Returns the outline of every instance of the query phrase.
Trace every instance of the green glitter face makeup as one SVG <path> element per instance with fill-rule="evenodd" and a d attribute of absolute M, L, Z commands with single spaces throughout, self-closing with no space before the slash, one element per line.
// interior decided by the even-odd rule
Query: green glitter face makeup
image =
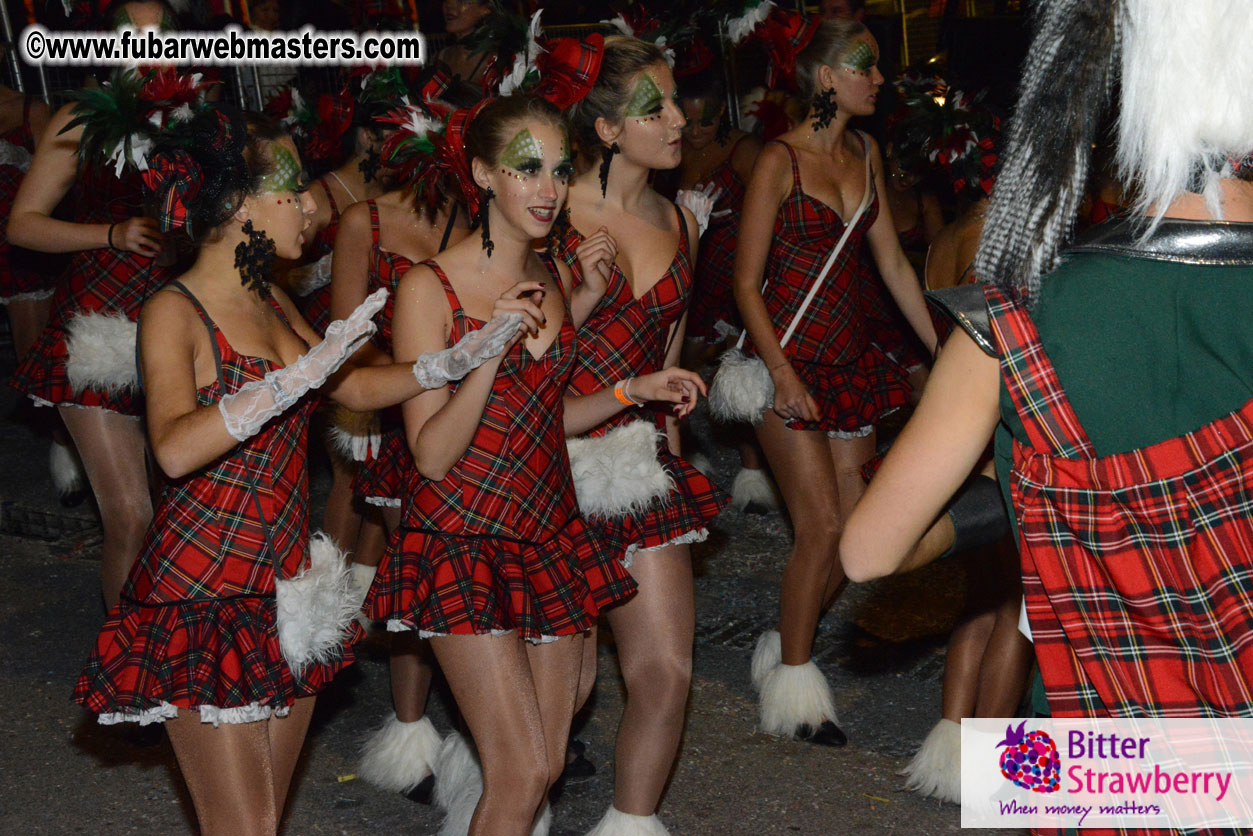
<path fill-rule="evenodd" d="M 289 148 L 280 143 L 271 143 L 271 151 L 273 162 L 273 171 L 262 179 L 260 187 L 260 193 L 283 193 L 288 192 L 297 193 L 303 190 L 301 179 L 301 166 Z"/>
<path fill-rule="evenodd" d="M 719 117 L 720 102 L 712 99 L 703 100 L 699 116 L 699 125 L 706 128 L 715 125 Z"/>
<path fill-rule="evenodd" d="M 842 68 L 853 73 L 869 73 L 877 63 L 877 57 L 873 49 L 864 41 L 859 41 L 857 45 L 841 63 Z"/>
<path fill-rule="evenodd" d="M 648 73 L 641 74 L 625 110 L 625 116 L 629 118 L 641 119 L 659 116 L 663 107 L 664 97 L 658 85 Z"/>
<path fill-rule="evenodd" d="M 543 158 L 543 145 L 531 133 L 528 129 L 523 129 L 510 140 L 501 155 L 500 162 L 504 165 L 524 173 L 536 173 L 542 164 Z"/>

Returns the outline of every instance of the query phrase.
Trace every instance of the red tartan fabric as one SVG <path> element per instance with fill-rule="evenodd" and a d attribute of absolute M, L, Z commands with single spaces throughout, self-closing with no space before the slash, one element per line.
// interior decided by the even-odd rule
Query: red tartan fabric
<path fill-rule="evenodd" d="M 414 476 L 404 498 L 401 528 L 393 535 L 366 606 L 372 616 L 433 633 L 481 633 L 494 630 L 517 630 L 523 638 L 574 634 L 588 628 L 603 607 L 622 601 L 636 590 L 635 584 L 609 553 L 598 532 L 586 527 L 578 515 L 563 430 L 563 397 L 575 362 L 575 330 L 567 317 L 550 347 L 537 360 L 521 340 L 506 355 L 470 447 L 446 477 L 437 482 Z M 448 279 L 435 261 L 423 261 L 441 279 L 454 317 L 450 344 L 484 323 L 467 317 Z"/>
<path fill-rule="evenodd" d="M 143 415 L 142 394 L 129 387 L 111 390 L 90 387 L 76 392 L 70 384 L 65 370 L 67 327 L 72 317 L 86 313 L 123 314 L 135 322 L 145 300 L 170 278 L 170 268 L 137 254 L 108 248 L 76 251 L 52 298 L 52 309 L 48 325 L 16 370 L 10 382 L 13 387 L 40 403 L 99 407 L 134 416 Z M 115 223 L 143 213 L 139 196 L 143 188 L 135 174 L 120 180 L 109 171 L 84 168 L 74 194 L 80 223 Z"/>
<path fill-rule="evenodd" d="M 1253 629 L 1253 532 L 1253 498 L 1245 488 L 1253 477 L 1253 402 L 1189 434 L 1123 454 L 1095 457 L 1025 311 L 990 287 L 988 294 L 1006 385 L 1031 440 L 1028 446 L 1015 441 L 1011 489 L 1019 526 L 1028 612 L 1052 712 L 1056 716 L 1253 716 L 1253 644 L 1248 641 Z"/>
<path fill-rule="evenodd" d="M 378 452 L 361 463 L 354 478 L 353 493 L 366 499 L 393 501 L 401 499 L 406 481 L 406 470 L 411 459 L 404 437 L 403 419 L 398 408 L 384 409 L 378 414 L 384 438 Z M 376 319 L 379 328 L 374 338 L 375 345 L 388 356 L 392 354 L 392 323 L 395 309 L 394 302 L 399 281 L 413 264 L 406 256 L 382 249 L 377 202 L 371 200 L 366 202 L 369 208 L 372 239 L 369 260 L 367 295 L 382 287 L 390 291 L 385 306 Z"/>
<path fill-rule="evenodd" d="M 870 260 L 865 237 L 878 216 L 878 198 L 872 195 L 871 203 L 858 222 L 784 350 L 800 378 L 816 401 L 821 415 L 819 422 L 788 421 L 789 429 L 852 432 L 877 423 L 885 413 L 907 404 L 909 394 L 905 370 L 871 342 L 862 297 L 865 282 L 860 265 Z M 843 219 L 829 206 L 804 192 L 795 151 L 785 143 L 780 143 L 789 153 L 794 184 L 778 212 L 762 293 L 777 336 L 781 340 L 844 231 Z M 753 353 L 752 340 L 745 340 L 745 353 Z"/>
<path fill-rule="evenodd" d="M 714 212 L 729 211 L 729 215 L 710 219 L 709 225 L 701 239 L 700 254 L 696 267 L 685 338 L 713 343 L 721 342 L 725 338 L 713 328 L 720 321 L 739 327 L 739 317 L 733 294 L 733 272 L 740 220 L 746 187 L 731 163 L 741 138 L 732 148 L 726 160 L 716 167 L 709 181 L 723 191 L 715 207 Z"/>
<path fill-rule="evenodd" d="M 55 288 L 57 278 L 64 265 L 57 263 L 56 257 L 10 246 L 7 236 L 7 224 L 14 200 L 24 174 L 16 166 L 0 166 L 0 302 L 6 302 L 15 298 L 51 295 Z M 29 112 L 33 99 L 26 96 L 23 103 L 23 119 L 19 125 L 0 136 L 0 141 L 5 141 L 33 153 L 35 141 L 29 122 Z"/>
<path fill-rule="evenodd" d="M 318 334 L 324 334 L 330 322 L 331 288 L 329 283 L 308 294 L 294 299 L 305 320 L 311 325 Z M 320 184 L 330 203 L 331 215 L 328 225 L 315 236 L 308 257 L 310 263 L 332 253 L 340 219 L 340 210 L 325 177 L 320 177 L 315 181 Z"/>
<path fill-rule="evenodd" d="M 861 284 L 864 313 L 870 339 L 900 365 L 907 369 L 912 369 L 930 362 L 927 353 L 896 304 L 872 260 L 868 260 L 861 263 Z"/>
<path fill-rule="evenodd" d="M 307 399 L 202 471 L 166 483 L 139 557 L 77 683 L 73 700 L 96 713 L 139 712 L 169 703 L 184 709 L 241 707 L 256 703 L 278 707 L 317 692 L 353 657 L 348 645 L 340 661 L 311 666 L 296 678 L 282 658 L 274 622 L 274 572 L 248 479 L 257 479 L 257 490 L 275 551 L 281 556 L 284 577 L 291 577 L 305 564 L 308 554 L 307 427 L 313 401 Z M 260 379 L 274 367 L 268 360 L 238 355 L 204 313 L 200 315 L 212 328 L 229 393 L 247 382 Z M 197 406 L 210 407 L 223 396 L 217 380 L 197 391 Z"/>
<path fill-rule="evenodd" d="M 634 297 L 631 285 L 617 264 L 613 268 L 607 290 L 579 330 L 579 353 L 576 371 L 570 381 L 569 395 L 591 394 L 609 388 L 624 379 L 657 371 L 664 368 L 671 326 L 682 317 L 690 297 L 692 285 L 689 248 L 683 212 L 675 206 L 679 219 L 679 247 L 666 273 L 638 300 Z M 651 509 L 611 520 L 595 518 L 594 523 L 611 541 L 618 555 L 624 557 L 629 547 L 655 548 L 690 532 L 705 528 L 729 502 L 729 497 L 682 457 L 674 456 L 664 444 L 658 444 L 657 459 L 675 480 L 675 488 Z M 587 434 L 594 437 L 636 420 L 644 420 L 664 429 L 664 415 L 646 406 L 629 408 Z M 571 226 L 560 246 L 560 253 L 576 272 L 576 281 L 580 281 L 575 252 L 583 237 Z"/>

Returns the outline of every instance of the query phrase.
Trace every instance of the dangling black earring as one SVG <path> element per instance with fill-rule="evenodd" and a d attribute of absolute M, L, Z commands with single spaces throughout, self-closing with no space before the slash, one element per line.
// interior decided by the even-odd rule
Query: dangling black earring
<path fill-rule="evenodd" d="M 828 127 L 838 111 L 835 91 L 831 88 L 826 88 L 815 94 L 812 100 L 812 108 L 814 113 L 813 130 L 818 131 Z"/>
<path fill-rule="evenodd" d="M 490 258 L 494 249 L 494 245 L 490 238 L 488 204 L 494 196 L 494 191 L 489 186 L 481 199 L 479 208 L 474 219 L 480 229 L 482 241 L 482 247 Z"/>
<path fill-rule="evenodd" d="M 239 243 L 236 248 L 234 266 L 240 271 L 241 283 L 250 290 L 255 290 L 263 297 L 270 295 L 270 280 L 273 275 L 276 252 L 275 242 L 263 231 L 256 231 L 250 218 L 242 225 L 242 230 L 248 237 L 247 241 Z"/>
<path fill-rule="evenodd" d="M 619 144 L 615 142 L 610 146 L 602 147 L 602 162 L 599 171 L 599 177 L 602 190 L 602 197 L 605 197 L 607 192 L 607 184 L 611 163 L 614 155 L 620 152 Z"/>
<path fill-rule="evenodd" d="M 549 234 L 548 243 L 548 253 L 550 257 L 557 257 L 570 229 L 569 211 L 568 206 L 563 206 L 557 216 Z"/>
<path fill-rule="evenodd" d="M 364 181 L 368 183 L 374 181 L 380 165 L 380 157 L 372 145 L 367 150 L 363 159 L 360 161 L 358 166 L 363 176 Z"/>

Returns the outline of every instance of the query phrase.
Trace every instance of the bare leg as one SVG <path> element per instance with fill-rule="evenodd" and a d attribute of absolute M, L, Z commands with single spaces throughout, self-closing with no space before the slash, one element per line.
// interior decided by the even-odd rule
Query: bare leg
<path fill-rule="evenodd" d="M 974 712 L 976 717 L 991 717 L 1014 716 L 1026 688 L 1033 658 L 1032 644 L 1017 629 L 1021 599 L 1021 576 L 1015 548 L 1011 540 L 1004 539 L 991 549 L 996 561 L 998 586 L 994 612 L 994 624 L 981 660 L 978 697 Z"/>
<path fill-rule="evenodd" d="M 383 556 L 389 529 L 385 528 L 382 510 L 378 506 L 365 505 L 365 511 L 360 516 L 360 523 L 351 557 L 353 563 L 377 567 Z"/>
<path fill-rule="evenodd" d="M 548 771 L 548 783 L 545 790 L 551 787 L 560 776 L 565 766 L 567 745 L 577 696 L 586 636 L 580 635 L 542 644 L 525 644 L 542 724 Z"/>
<path fill-rule="evenodd" d="M 757 428 L 758 438 L 769 462 L 793 523 L 794 544 L 782 577 L 780 600 L 780 625 L 782 660 L 785 665 L 802 665 L 810 660 L 814 634 L 820 615 L 826 590 L 831 583 L 833 570 L 843 577 L 842 569 L 838 569 L 837 545 L 841 529 L 840 508 L 835 469 L 824 433 L 789 430 L 777 415 L 768 410 L 764 420 Z"/>
<path fill-rule="evenodd" d="M 352 483 L 355 472 L 356 464 L 345 460 L 335 452 L 331 452 L 329 456 L 332 468 L 332 485 L 328 497 L 323 519 L 323 530 L 342 548 L 347 550 L 355 548 L 362 525 L 362 516 L 357 509 L 352 489 Z"/>
<path fill-rule="evenodd" d="M 165 725 L 193 801 L 202 836 L 272 836 L 277 830 L 287 792 L 312 713 L 313 698 L 297 701 L 288 717 L 253 723 L 223 724 L 217 728 L 201 722 L 197 712 L 185 711 Z"/>
<path fill-rule="evenodd" d="M 6 305 L 11 326 L 17 360 L 21 361 L 47 325 L 51 308 L 51 297 L 40 300 L 13 300 Z"/>
<path fill-rule="evenodd" d="M 848 518 L 856 504 L 864 493 L 866 486 L 861 474 L 861 468 L 874 454 L 877 436 L 872 432 L 869 436 L 853 439 L 827 439 L 835 472 L 839 511 L 839 527 L 842 532 L 843 520 Z M 836 559 L 824 590 L 823 609 L 827 609 L 834 603 L 845 577 L 841 563 Z"/>
<path fill-rule="evenodd" d="M 584 708 L 594 689 L 597 676 L 597 628 L 593 627 L 586 636 L 583 644 L 581 669 L 575 708 L 576 714 Z"/>
<path fill-rule="evenodd" d="M 694 631 L 694 598 L 690 548 L 684 544 L 636 554 L 630 570 L 640 589 L 630 601 L 607 611 L 627 689 L 627 701 L 618 732 L 615 754 L 615 809 L 636 816 L 650 816 L 656 811 L 676 757 L 683 729 L 691 678 Z"/>
<path fill-rule="evenodd" d="M 138 420 L 100 408 L 61 407 L 59 412 L 81 455 L 87 476 L 98 502 L 103 528 L 102 563 L 102 589 L 106 607 L 111 608 L 117 603 L 124 582 L 139 552 L 152 512 L 146 465 L 144 436 Z"/>
<path fill-rule="evenodd" d="M 391 633 L 391 642 L 389 662 L 392 700 L 397 719 L 403 722 L 415 722 L 423 718 L 433 675 L 433 660 L 428 641 L 419 638 L 416 631 Z"/>
<path fill-rule="evenodd" d="M 444 636 L 429 640 L 476 745 L 482 763 L 484 787 L 469 828 L 470 836 L 527 836 L 551 778 L 543 725 L 527 649 L 515 633 L 502 635 Z"/>

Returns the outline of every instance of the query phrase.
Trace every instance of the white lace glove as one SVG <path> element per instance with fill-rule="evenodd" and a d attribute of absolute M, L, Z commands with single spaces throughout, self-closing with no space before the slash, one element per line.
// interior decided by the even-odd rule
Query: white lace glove
<path fill-rule="evenodd" d="M 384 306 L 388 291 L 382 288 L 370 296 L 346 319 L 334 321 L 328 326 L 325 339 L 285 368 L 268 372 L 264 379 L 245 384 L 236 392 L 220 399 L 218 406 L 228 432 L 237 440 L 243 441 L 259 432 L 266 422 L 290 408 L 308 391 L 320 387 L 377 329 L 371 318 Z"/>
<path fill-rule="evenodd" d="M 332 277 L 332 254 L 329 253 L 316 261 L 290 269 L 287 274 L 288 287 L 295 296 L 304 297 L 329 284 Z"/>
<path fill-rule="evenodd" d="M 702 237 L 708 226 L 710 218 L 714 215 L 713 210 L 716 203 L 723 193 L 722 189 L 711 182 L 690 190 L 679 190 L 676 199 L 676 204 L 692 211 L 698 222 L 699 233 Z M 725 211 L 718 216 L 726 215 Z"/>
<path fill-rule="evenodd" d="M 521 326 L 522 314 L 510 313 L 494 317 L 481 328 L 466 334 L 453 347 L 437 352 L 422 354 L 413 365 L 413 372 L 420 385 L 429 390 L 439 388 L 451 381 L 459 380 L 484 363 L 504 351 Z"/>
<path fill-rule="evenodd" d="M 7 165 L 12 166 L 24 173 L 29 170 L 33 155 L 26 149 L 6 140 L 0 140 L 0 165 Z"/>

